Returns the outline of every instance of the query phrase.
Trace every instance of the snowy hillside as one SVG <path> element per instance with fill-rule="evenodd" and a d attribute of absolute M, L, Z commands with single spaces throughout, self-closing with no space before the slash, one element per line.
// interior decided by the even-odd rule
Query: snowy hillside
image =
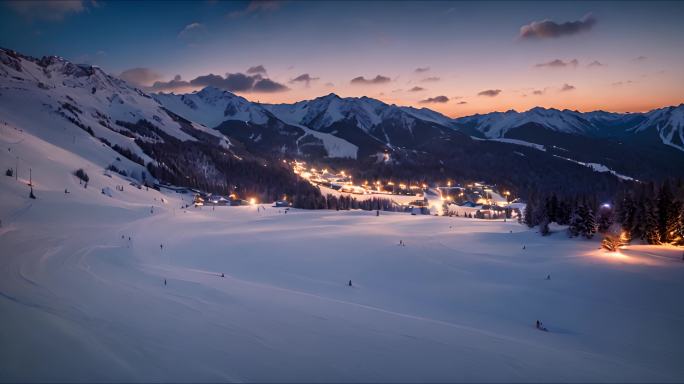
<path fill-rule="evenodd" d="M 670 107 L 654 110 L 645 114 L 645 120 L 633 129 L 636 132 L 656 129 L 663 143 L 684 151 L 684 104 L 681 104 L 677 107 Z"/>
<path fill-rule="evenodd" d="M 211 135 L 222 141 L 224 146 L 229 146 L 228 141 L 219 133 L 194 123 L 185 128 L 171 117 L 154 99 L 137 89 L 129 86 L 123 81 L 107 74 L 97 67 L 74 64 L 58 57 L 50 56 L 39 60 L 18 54 L 12 51 L 0 49 L 0 118 L 2 122 L 29 132 L 52 143 L 60 143 L 63 147 L 72 144 L 77 145 L 84 141 L 91 143 L 89 150 L 101 151 L 110 158 L 119 157 L 116 152 L 107 148 L 116 146 L 133 153 L 146 163 L 153 160 L 142 152 L 135 142 L 136 137 L 151 142 L 164 140 L 151 132 L 140 132 L 127 125 L 143 121 L 150 122 L 167 134 L 182 141 L 196 141 L 193 131 Z M 140 176 L 141 166 L 128 164 L 124 169 Z"/>
<path fill-rule="evenodd" d="M 198 92 L 180 95 L 160 93 L 152 96 L 168 109 L 188 119 L 212 128 L 217 126 L 226 120 L 231 119 L 252 122 L 258 124 L 265 124 L 268 120 L 268 113 L 259 104 L 253 103 L 241 97 L 226 91 L 213 87 L 207 87 Z"/>
<path fill-rule="evenodd" d="M 680 356 L 684 345 L 679 328 L 684 312 L 680 304 L 684 269 L 680 251 L 673 247 L 630 246 L 618 253 L 598 251 L 598 241 L 569 240 L 563 232 L 544 237 L 514 222 L 409 215 L 396 213 L 309 211 L 251 207 L 181 208 L 189 199 L 179 194 L 132 188 L 117 174 L 106 176 L 99 165 L 28 132 L 1 125 L 0 167 L 15 166 L 15 153 L 21 154 L 18 179 L 0 176 L 0 312 L 4 321 L 0 331 L 0 381 L 256 381 L 386 381 L 595 381 L 680 382 L 684 377 Z M 71 173 L 82 166 L 92 178 L 86 190 Z M 36 200 L 28 199 L 28 167 L 32 168 Z M 535 320 L 541 320 L 549 332 L 535 330 Z"/>

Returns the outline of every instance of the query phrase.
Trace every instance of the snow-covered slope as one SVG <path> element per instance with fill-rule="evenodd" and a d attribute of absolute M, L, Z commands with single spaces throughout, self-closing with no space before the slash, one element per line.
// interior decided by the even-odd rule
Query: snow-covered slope
<path fill-rule="evenodd" d="M 633 129 L 634 132 L 642 132 L 648 130 L 656 130 L 663 143 L 674 147 L 684 151 L 684 103 L 676 107 L 668 107 L 654 110 L 644 114 L 645 120 Z"/>
<path fill-rule="evenodd" d="M 146 141 L 164 141 L 151 131 L 143 134 L 121 124 L 134 124 L 142 120 L 149 122 L 168 135 L 183 141 L 195 141 L 193 130 L 216 137 L 227 147 L 229 143 L 222 135 L 199 124 L 192 123 L 187 127 L 176 121 L 150 96 L 119 79 L 109 75 L 97 67 L 74 64 L 64 59 L 53 56 L 37 59 L 21 55 L 10 50 L 0 49 L 0 120 L 10 126 L 25 130 L 52 143 L 60 143 L 64 148 L 82 142 L 91 142 L 91 147 L 108 154 L 108 157 L 121 157 L 109 148 L 116 146 L 130 151 L 147 162 L 154 161 L 143 153 L 135 142 L 136 138 Z M 71 149 L 81 151 L 85 148 Z"/>
<path fill-rule="evenodd" d="M 482 115 L 476 115 L 455 119 L 456 125 L 468 125 L 473 127 L 482 133 L 486 138 L 497 138 L 504 137 L 507 132 L 512 129 L 530 123 L 535 123 L 552 130 L 568 133 L 581 134 L 590 134 L 597 128 L 580 113 L 575 111 L 539 108 L 539 107 L 523 112 L 519 112 L 512 110 L 505 112 L 495 112 Z"/>
<path fill-rule="evenodd" d="M 136 88 L 130 86 L 125 82 L 102 71 L 99 67 L 75 64 L 56 56 L 44 57 L 40 60 L 21 55 L 9 50 L 0 49 L 0 86 L 2 90 L 2 105 L 6 106 L 5 113 L 34 117 L 38 113 L 51 113 L 55 115 L 63 114 L 75 119 L 96 132 L 96 136 L 100 137 L 99 132 L 111 137 L 111 133 L 106 132 L 117 120 L 134 123 L 140 120 L 147 120 L 157 125 L 167 133 L 182 140 L 196 140 L 181 130 L 181 125 L 172 119 L 153 98 Z M 213 131 L 194 125 L 195 128 L 216 135 Z"/>
<path fill-rule="evenodd" d="M 267 123 L 269 117 L 267 112 L 260 106 L 230 92 L 213 87 L 207 87 L 198 92 L 180 95 L 160 93 L 152 96 L 168 109 L 188 119 L 202 124 L 213 129 L 226 120 L 231 119 L 261 124 Z"/>
<path fill-rule="evenodd" d="M 683 380 L 681 320 L 684 316 L 681 251 L 673 247 L 629 246 L 618 253 L 598 251 L 598 241 L 569 239 L 562 231 L 545 237 L 512 220 L 508 222 L 389 213 L 290 210 L 286 215 L 280 208 L 232 207 L 182 209 L 189 199 L 179 194 L 132 188 L 118 175 L 104 176 L 97 158 L 92 162 L 30 133 L 0 125 L 0 170 L 15 165 L 15 154 L 21 154 L 18 180 L 0 175 L 0 362 L 1 382 L 230 382 L 452 382 L 456 381 L 521 382 L 679 382 Z M 71 173 L 78 166 L 87 170 L 92 180 L 86 190 Z M 36 200 L 28 200 L 28 167 L 32 168 Z M 535 320 L 541 320 L 549 332 L 535 330 Z M 113 196 L 100 193 L 107 187 Z"/>
<path fill-rule="evenodd" d="M 358 147 L 344 140 L 331 134 L 316 131 L 296 122 L 283 120 L 273 115 L 270 111 L 260 104 L 251 102 L 230 92 L 212 87 L 207 87 L 198 92 L 179 95 L 162 93 L 152 95 L 156 100 L 170 110 L 185 118 L 213 128 L 220 126 L 223 122 L 235 120 L 260 126 L 278 127 L 282 131 L 288 125 L 302 129 L 304 134 L 298 134 L 296 130 L 290 130 L 287 134 L 293 136 L 291 145 L 299 149 L 302 144 L 312 137 L 323 145 L 329 158 L 356 158 Z M 251 136 L 253 140 L 261 140 L 264 136 L 258 133 Z"/>
<path fill-rule="evenodd" d="M 292 104 L 273 104 L 264 106 L 284 121 L 294 124 L 301 124 L 317 130 L 323 129 L 341 121 L 354 121 L 357 127 L 369 133 L 373 128 L 389 121 L 400 126 L 398 127 L 410 132 L 418 120 L 448 126 L 452 120 L 438 113 L 425 108 L 419 109 L 408 107 L 402 107 L 387 104 L 378 100 L 366 97 L 354 98 L 350 97 L 342 98 L 335 94 L 330 94 L 325 96 Z"/>

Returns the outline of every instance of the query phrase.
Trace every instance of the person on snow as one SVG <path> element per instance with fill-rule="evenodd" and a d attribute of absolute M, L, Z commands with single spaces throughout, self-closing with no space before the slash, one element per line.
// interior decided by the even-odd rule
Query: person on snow
<path fill-rule="evenodd" d="M 539 329 L 540 329 L 540 324 L 541 324 L 539 320 L 536 320 L 536 328 Z"/>
<path fill-rule="evenodd" d="M 522 248 L 524 251 L 526 248 L 526 247 L 524 244 Z"/>
<path fill-rule="evenodd" d="M 160 251 L 163 250 L 163 244 L 160 244 Z"/>
<path fill-rule="evenodd" d="M 164 284 L 166 287 L 167 283 L 166 279 L 164 279 L 164 280 Z"/>
<path fill-rule="evenodd" d="M 376 212 L 376 216 L 380 216 L 380 212 L 378 209 Z"/>
<path fill-rule="evenodd" d="M 224 278 L 225 277 L 224 273 L 221 273 L 221 277 Z"/>
<path fill-rule="evenodd" d="M 352 286 L 352 282 L 353 281 L 349 280 L 348 285 L 349 286 L 351 287 Z"/>
<path fill-rule="evenodd" d="M 551 274 L 547 275 L 546 280 L 550 280 L 551 278 L 550 279 L 550 275 Z"/>

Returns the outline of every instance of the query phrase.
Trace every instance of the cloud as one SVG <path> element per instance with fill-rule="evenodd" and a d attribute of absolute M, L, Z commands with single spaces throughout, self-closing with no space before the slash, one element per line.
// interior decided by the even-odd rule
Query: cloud
<path fill-rule="evenodd" d="M 631 60 L 637 62 L 642 62 L 647 60 L 648 58 L 645 56 L 639 56 Z"/>
<path fill-rule="evenodd" d="M 544 94 L 544 90 L 535 90 L 531 93 L 534 95 L 542 95 Z"/>
<path fill-rule="evenodd" d="M 181 90 L 185 90 L 191 87 L 190 83 L 186 81 L 182 80 L 181 75 L 176 75 L 173 79 L 167 82 L 161 81 L 155 81 L 151 87 L 148 87 L 148 90 L 158 92 L 171 92 Z"/>
<path fill-rule="evenodd" d="M 256 65 L 258 66 L 253 66 L 247 69 L 246 73 L 251 74 L 262 74 L 266 75 L 268 73 L 263 65 Z"/>
<path fill-rule="evenodd" d="M 423 100 L 420 101 L 421 104 L 440 103 L 447 103 L 449 100 L 449 98 L 445 96 L 435 96 L 437 97 L 433 97 Z"/>
<path fill-rule="evenodd" d="M 414 86 L 413 88 L 409 89 L 409 92 L 418 92 L 423 91 L 426 89 L 418 86 Z"/>
<path fill-rule="evenodd" d="M 265 78 L 255 82 L 252 91 L 256 92 L 265 93 L 269 93 L 280 92 L 289 90 L 289 88 L 284 85 L 267 78 Z"/>
<path fill-rule="evenodd" d="M 436 82 L 440 81 L 440 78 L 438 77 L 434 77 L 434 76 L 432 77 L 427 77 L 422 79 L 421 82 L 427 83 L 432 82 Z"/>
<path fill-rule="evenodd" d="M 557 23 L 551 20 L 535 21 L 521 27 L 519 35 L 519 39 L 534 39 L 557 38 L 564 36 L 568 36 L 591 30 L 597 21 L 591 14 L 588 14 L 579 20 L 561 23 Z"/>
<path fill-rule="evenodd" d="M 290 89 L 284 85 L 263 77 L 259 74 L 253 75 L 249 75 L 241 73 L 228 73 L 224 76 L 212 74 L 199 76 L 189 81 L 182 80 L 180 75 L 176 75 L 173 80 L 167 82 L 157 81 L 147 89 L 157 92 L 164 92 L 202 88 L 210 86 L 234 92 L 242 92 L 269 93 L 286 91 Z"/>
<path fill-rule="evenodd" d="M 468 103 L 465 101 L 461 101 L 456 104 L 460 105 L 464 105 Z"/>
<path fill-rule="evenodd" d="M 572 85 L 566 83 L 561 87 L 560 91 L 563 92 L 571 91 L 576 89 L 576 87 Z"/>
<path fill-rule="evenodd" d="M 576 67 L 579 65 L 579 61 L 577 59 L 573 59 L 566 62 L 560 59 L 556 59 L 551 61 L 543 63 L 536 64 L 535 67 L 542 68 L 553 68 Z"/>
<path fill-rule="evenodd" d="M 588 67 L 600 67 L 605 65 L 596 60 L 595 60 L 588 64 Z"/>
<path fill-rule="evenodd" d="M 205 40 L 208 36 L 208 32 L 206 28 L 203 24 L 196 22 L 187 25 L 178 33 L 177 38 L 181 41 L 191 46 L 196 45 L 200 43 Z"/>
<path fill-rule="evenodd" d="M 49 1 L 31 0 L 18 0 L 14 1 L 6 1 L 5 4 L 11 9 L 17 13 L 30 20 L 37 19 L 52 21 L 61 21 L 68 15 L 82 12 L 86 9 L 82 0 L 53 0 Z"/>
<path fill-rule="evenodd" d="M 621 81 L 615 82 L 611 84 L 614 87 L 620 87 L 624 85 L 628 85 L 636 83 L 635 82 L 631 80 L 627 80 L 625 81 Z"/>
<path fill-rule="evenodd" d="M 429 71 L 430 69 L 430 67 L 419 67 L 414 70 L 415 73 L 424 73 Z"/>
<path fill-rule="evenodd" d="M 143 87 L 152 85 L 153 83 L 162 79 L 162 75 L 149 68 L 143 68 L 139 67 L 137 68 L 133 68 L 123 71 L 119 76 L 120 78 L 133 85 L 139 87 Z"/>
<path fill-rule="evenodd" d="M 282 5 L 282 1 L 262 0 L 251 0 L 245 9 L 229 13 L 228 17 L 232 18 L 236 18 L 252 14 L 256 14 L 276 11 L 280 9 Z"/>
<path fill-rule="evenodd" d="M 385 76 L 379 75 L 378 74 L 375 78 L 371 79 L 367 79 L 362 76 L 357 77 L 351 80 L 350 83 L 355 85 L 374 84 L 383 84 L 388 83 L 392 80 L 390 78 Z"/>
<path fill-rule="evenodd" d="M 487 89 L 489 90 L 485 90 L 478 93 L 478 96 L 494 97 L 499 95 L 502 91 L 499 89 Z"/>
<path fill-rule="evenodd" d="M 300 82 L 301 83 L 305 83 L 307 87 L 309 86 L 310 82 L 314 81 L 319 80 L 319 78 L 310 76 L 311 75 L 307 73 L 299 75 L 288 82 L 292 84 Z"/>

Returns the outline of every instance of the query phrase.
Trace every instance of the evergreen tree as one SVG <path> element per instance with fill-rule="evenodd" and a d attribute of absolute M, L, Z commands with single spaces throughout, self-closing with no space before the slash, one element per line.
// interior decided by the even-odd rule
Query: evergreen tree
<path fill-rule="evenodd" d="M 661 243 L 668 243 L 672 237 L 671 233 L 674 229 L 674 204 L 673 197 L 670 186 L 669 180 L 666 180 L 663 184 L 659 191 L 657 201 L 657 218 L 659 239 Z"/>
<path fill-rule="evenodd" d="M 660 244 L 660 235 L 658 225 L 658 217 L 654 204 L 649 200 L 645 200 L 643 208 L 643 214 L 638 223 L 642 240 L 643 240 L 650 244 Z"/>
<path fill-rule="evenodd" d="M 592 209 L 590 207 L 584 211 L 584 230 L 582 234 L 586 239 L 591 239 L 596 231 L 596 226 L 597 228 L 595 217 Z"/>
<path fill-rule="evenodd" d="M 585 231 L 585 226 L 584 219 L 586 216 L 585 209 L 583 205 L 578 205 L 574 210 L 570 218 L 568 229 L 569 237 L 576 237 L 582 235 Z"/>

